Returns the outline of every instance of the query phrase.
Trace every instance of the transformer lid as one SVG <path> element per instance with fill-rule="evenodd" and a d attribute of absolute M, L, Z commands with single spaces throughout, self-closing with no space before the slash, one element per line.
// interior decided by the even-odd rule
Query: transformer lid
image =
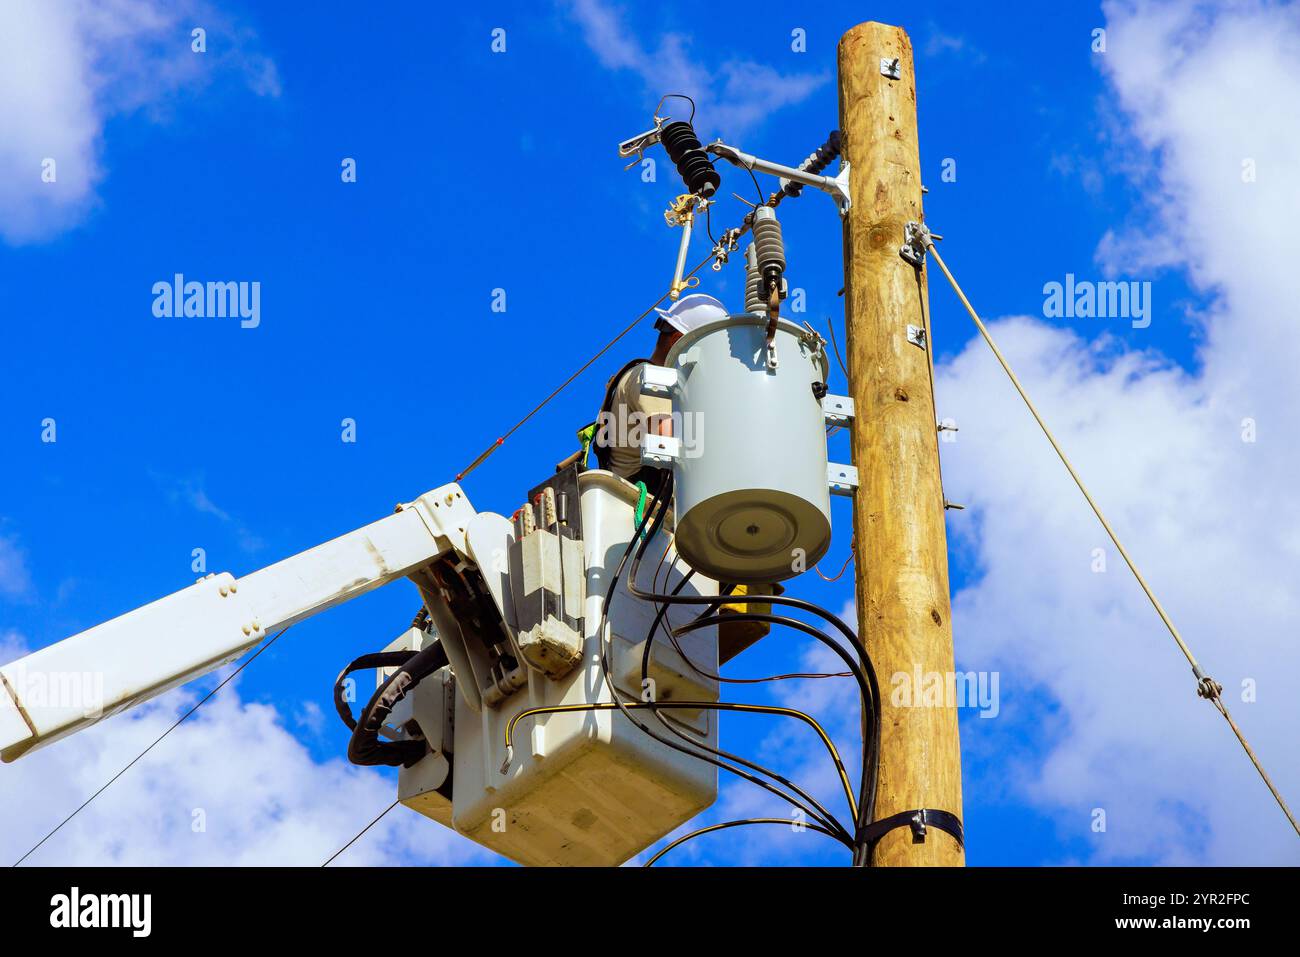
<path fill-rule="evenodd" d="M 671 368 L 676 365 L 679 356 L 701 338 L 719 329 L 741 326 L 750 326 L 767 327 L 768 318 L 743 313 L 710 322 L 684 334 L 671 348 L 665 360 L 665 365 Z M 812 334 L 808 328 L 783 318 L 777 321 L 777 330 L 802 340 L 808 340 Z M 820 363 L 823 382 L 830 371 L 825 349 L 819 348 L 817 358 Z"/>

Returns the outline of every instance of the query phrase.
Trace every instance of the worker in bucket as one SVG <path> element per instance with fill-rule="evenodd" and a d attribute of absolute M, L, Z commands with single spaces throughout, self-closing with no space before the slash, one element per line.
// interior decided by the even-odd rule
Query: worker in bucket
<path fill-rule="evenodd" d="M 705 294 L 692 294 L 681 298 L 666 309 L 657 309 L 658 318 L 655 324 L 658 335 L 654 350 L 649 358 L 632 360 L 610 379 L 597 421 L 584 432 L 589 436 L 600 468 L 608 470 L 634 483 L 642 480 L 650 489 L 656 486 L 659 469 L 641 464 L 641 439 L 646 434 L 675 435 L 671 401 L 666 397 L 641 395 L 639 368 L 646 363 L 664 366 L 671 349 L 683 335 L 708 323 L 728 318 L 728 311 L 719 300 Z"/>

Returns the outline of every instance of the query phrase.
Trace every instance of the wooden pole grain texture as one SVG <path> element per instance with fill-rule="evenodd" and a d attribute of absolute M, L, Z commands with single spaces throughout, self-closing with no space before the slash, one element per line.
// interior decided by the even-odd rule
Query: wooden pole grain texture
<path fill-rule="evenodd" d="M 962 815 L 961 773 L 957 713 L 952 695 L 954 671 L 943 492 L 941 487 L 928 336 L 925 349 L 908 340 L 907 326 L 929 329 L 926 275 L 899 257 L 906 222 L 923 220 L 913 54 L 909 38 L 901 28 L 872 22 L 855 26 L 842 37 L 838 49 L 840 116 L 844 158 L 850 165 L 851 207 L 844 227 L 845 299 L 850 392 L 856 406 L 852 445 L 860 482 L 854 501 L 858 628 L 880 678 L 883 718 L 876 820 L 919 807 Z M 950 835 L 931 826 L 924 843 L 914 843 L 910 828 L 893 830 L 877 846 L 872 862 L 878 866 L 963 866 L 964 851 Z M 897 59 L 898 80 L 882 74 L 881 58 Z"/>

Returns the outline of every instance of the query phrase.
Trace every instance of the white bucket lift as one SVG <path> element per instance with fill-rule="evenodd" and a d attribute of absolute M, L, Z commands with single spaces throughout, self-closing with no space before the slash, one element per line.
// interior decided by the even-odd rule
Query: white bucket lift
<path fill-rule="evenodd" d="M 588 471 L 579 477 L 581 572 L 509 571 L 515 525 L 500 515 L 475 512 L 457 484 L 443 486 L 371 525 L 239 579 L 225 572 L 0 668 L 0 755 L 6 762 L 226 664 L 276 631 L 390 581 L 410 576 L 423 593 L 434 624 L 410 630 L 389 648 L 415 650 L 440 640 L 451 663 L 422 681 L 392 711 L 383 733 L 391 739 L 424 738 L 428 753 L 399 774 L 402 803 L 514 860 L 529 864 L 620 864 L 712 804 L 717 792 L 716 767 L 660 743 L 614 711 L 601 666 L 601 609 L 610 579 L 634 533 L 635 487 L 608 472 Z M 528 604 L 519 583 L 536 579 L 539 588 L 560 587 L 559 603 L 548 607 L 577 622 L 580 645 L 567 664 L 533 654 L 543 665 L 528 664 L 519 648 L 515 606 Z M 641 654 L 656 608 L 628 596 L 620 583 L 608 615 L 610 677 L 625 699 L 642 701 Z M 656 701 L 717 701 L 717 687 L 683 660 L 659 632 L 649 672 Z M 677 708 L 661 713 L 686 740 L 675 738 L 649 710 L 632 711 L 639 721 L 690 750 L 692 741 L 717 747 L 718 714 L 709 710 Z M 648 545 L 638 580 L 640 588 L 662 592 L 678 585 L 686 571 L 662 530 Z M 457 617 L 436 577 L 442 569 L 486 586 L 491 598 Z M 708 627 L 678 639 L 699 670 L 717 673 L 717 629 Z M 96 700 L 65 701 L 50 693 L 63 675 L 95 675 Z M 507 766 L 506 727 L 521 711 L 551 707 L 576 709 L 528 716 L 518 722 Z M 681 594 L 717 595 L 717 583 L 695 574 Z"/>
<path fill-rule="evenodd" d="M 579 476 L 585 591 L 581 664 L 557 679 L 529 667 L 525 684 L 508 697 L 488 706 L 485 695 L 451 694 L 445 678 L 421 681 L 389 722 L 396 725 L 413 716 L 429 741 L 442 740 L 450 755 L 434 752 L 400 774 L 399 796 L 402 803 L 504 855 L 525 864 L 609 865 L 622 863 L 710 805 L 716 797 L 716 767 L 657 742 L 615 709 L 600 667 L 602 608 L 610 579 L 635 531 L 633 518 L 638 492 L 631 484 L 605 471 L 586 471 Z M 624 700 L 642 701 L 641 655 L 657 609 L 628 595 L 621 583 L 613 595 L 608 618 L 611 676 Z M 717 681 L 700 676 L 659 632 L 649 673 L 656 702 L 718 700 Z M 673 709 L 660 712 L 688 741 L 677 740 L 648 709 L 631 711 L 635 719 L 681 745 L 694 741 L 717 748 L 718 713 L 701 709 Z M 649 542 L 636 584 L 642 589 L 662 593 L 677 587 L 686 571 L 663 531 Z M 709 627 L 678 639 L 683 650 L 700 669 L 713 675 L 717 668 L 717 630 Z M 603 708 L 552 712 L 522 718 L 514 728 L 512 759 L 504 769 L 506 728 L 517 715 L 538 708 L 592 706 Z M 495 542 L 483 537 L 471 543 L 477 554 L 504 553 L 510 546 L 511 524 L 505 521 Z M 696 574 L 680 592 L 686 595 L 717 595 L 717 583 Z"/>
<path fill-rule="evenodd" d="M 684 625 L 702 605 L 671 605 L 654 638 L 646 682 L 642 681 L 643 650 L 660 605 L 629 594 L 630 560 L 602 615 L 610 583 L 636 532 L 637 488 L 614 474 L 569 466 L 537 488 L 513 518 L 475 511 L 457 484 L 437 488 L 375 523 L 238 579 L 225 572 L 0 668 L 0 757 L 7 761 L 226 664 L 281 629 L 389 582 L 409 577 L 419 588 L 426 609 L 380 664 L 354 662 L 347 671 L 380 667 L 380 688 L 356 722 L 339 683 L 335 703 L 354 730 L 348 754 L 359 763 L 399 764 L 401 803 L 516 861 L 531 864 L 621 864 L 710 805 L 717 795 L 716 766 L 701 757 L 701 748 L 717 748 L 719 712 L 702 705 L 717 702 L 718 626 L 690 630 L 672 644 L 666 628 Z M 825 553 L 830 533 L 824 422 L 851 417 L 851 402 L 825 394 L 826 357 L 816 333 L 779 320 L 769 343 L 767 321 L 746 314 L 707 325 L 683 337 L 668 357 L 669 367 L 643 366 L 642 390 L 671 397 L 682 433 L 646 436 L 642 460 L 674 471 L 676 513 L 655 532 L 637 572 L 638 592 L 709 598 L 725 583 L 776 583 L 814 564 Z M 57 686 L 60 674 L 91 673 L 102 692 L 94 702 L 56 700 L 40 690 Z"/>

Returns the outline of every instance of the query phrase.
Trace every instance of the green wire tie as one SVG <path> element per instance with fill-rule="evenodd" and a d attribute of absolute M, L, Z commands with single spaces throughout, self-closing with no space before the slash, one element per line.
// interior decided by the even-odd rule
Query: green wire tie
<path fill-rule="evenodd" d="M 643 481 L 638 481 L 637 484 L 639 495 L 635 510 L 634 523 L 634 527 L 640 528 L 644 519 L 645 507 L 648 497 L 648 491 L 647 487 Z M 639 537 L 644 538 L 646 530 L 641 528 Z"/>

